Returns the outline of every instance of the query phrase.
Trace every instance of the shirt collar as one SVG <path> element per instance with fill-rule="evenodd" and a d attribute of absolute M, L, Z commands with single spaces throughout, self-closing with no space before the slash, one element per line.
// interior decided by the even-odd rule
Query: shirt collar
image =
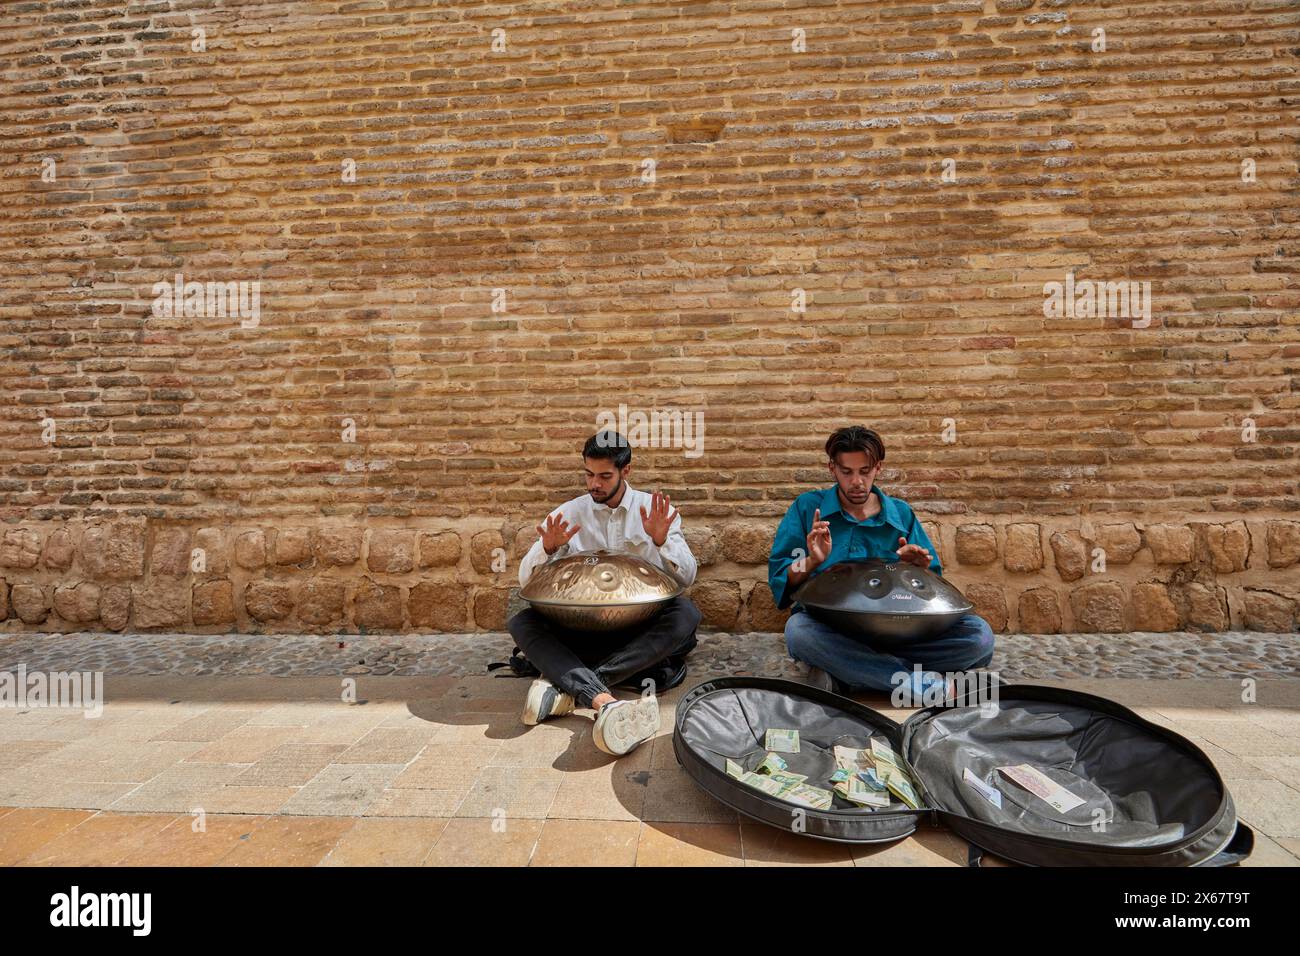
<path fill-rule="evenodd" d="M 909 523 L 904 520 L 898 500 L 887 494 L 878 486 L 873 486 L 873 490 L 877 495 L 880 501 L 882 510 L 877 517 L 883 517 L 884 521 L 904 535 L 906 535 Z M 833 485 L 823 492 L 820 508 L 823 520 L 830 515 L 843 510 L 837 491 L 837 485 Z"/>

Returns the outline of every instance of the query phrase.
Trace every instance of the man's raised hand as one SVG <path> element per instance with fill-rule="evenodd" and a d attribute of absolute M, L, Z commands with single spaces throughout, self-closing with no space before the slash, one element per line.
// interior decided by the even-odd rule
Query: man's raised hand
<path fill-rule="evenodd" d="M 669 496 L 654 491 L 649 512 L 643 506 L 639 509 L 644 529 L 657 547 L 662 547 L 665 542 L 673 521 L 678 517 L 678 512 L 671 509 Z"/>
<path fill-rule="evenodd" d="M 540 533 L 543 546 L 548 556 L 553 555 L 558 548 L 565 544 L 581 529 L 580 525 L 569 526 L 563 518 L 562 514 L 554 514 L 548 516 L 543 525 L 539 525 L 536 530 Z"/>
<path fill-rule="evenodd" d="M 808 553 L 804 569 L 811 571 L 820 566 L 830 554 L 832 543 L 829 523 L 820 519 L 820 509 L 815 511 L 812 527 L 805 539 Z"/>

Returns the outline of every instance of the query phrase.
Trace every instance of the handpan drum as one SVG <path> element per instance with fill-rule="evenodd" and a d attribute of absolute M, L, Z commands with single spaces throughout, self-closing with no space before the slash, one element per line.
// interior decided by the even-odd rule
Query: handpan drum
<path fill-rule="evenodd" d="M 650 619 L 666 604 L 682 593 L 682 585 L 661 569 L 634 555 L 598 550 L 576 553 L 548 563 L 535 571 L 520 592 L 520 596 L 539 612 L 561 626 L 588 631 L 612 631 L 640 624 Z"/>
<path fill-rule="evenodd" d="M 805 582 L 793 595 L 794 600 L 804 606 L 816 618 L 848 635 L 857 637 L 875 647 L 897 647 L 943 633 L 974 607 L 959 590 L 936 574 L 905 562 L 870 559 L 838 563 Z"/>

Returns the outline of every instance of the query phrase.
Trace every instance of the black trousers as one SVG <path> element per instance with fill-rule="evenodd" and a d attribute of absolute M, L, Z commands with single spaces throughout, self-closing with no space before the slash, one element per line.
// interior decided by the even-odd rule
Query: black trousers
<path fill-rule="evenodd" d="M 678 596 L 651 620 L 635 628 L 609 632 L 587 633 L 558 626 L 532 608 L 525 608 L 509 620 L 508 629 L 521 651 L 547 679 L 563 692 L 572 695 L 580 706 L 589 707 L 595 697 L 639 674 L 672 658 L 683 659 L 697 644 L 695 633 L 701 619 L 701 613 L 688 598 Z"/>

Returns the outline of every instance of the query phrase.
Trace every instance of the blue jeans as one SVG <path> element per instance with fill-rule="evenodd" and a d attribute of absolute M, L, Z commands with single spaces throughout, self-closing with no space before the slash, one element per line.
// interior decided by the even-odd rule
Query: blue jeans
<path fill-rule="evenodd" d="M 796 611 L 787 621 L 785 635 L 788 652 L 792 658 L 819 668 L 851 688 L 890 692 L 901 683 L 894 675 L 902 672 L 909 675 L 908 681 L 915 693 L 923 694 L 928 685 L 942 679 L 941 674 L 985 667 L 991 661 L 995 638 L 987 622 L 976 614 L 966 614 L 947 631 L 933 638 L 910 645 L 905 650 L 906 658 L 878 651 L 818 620 L 805 611 Z M 919 664 L 924 675 L 918 688 L 913 677 L 913 664 Z"/>

